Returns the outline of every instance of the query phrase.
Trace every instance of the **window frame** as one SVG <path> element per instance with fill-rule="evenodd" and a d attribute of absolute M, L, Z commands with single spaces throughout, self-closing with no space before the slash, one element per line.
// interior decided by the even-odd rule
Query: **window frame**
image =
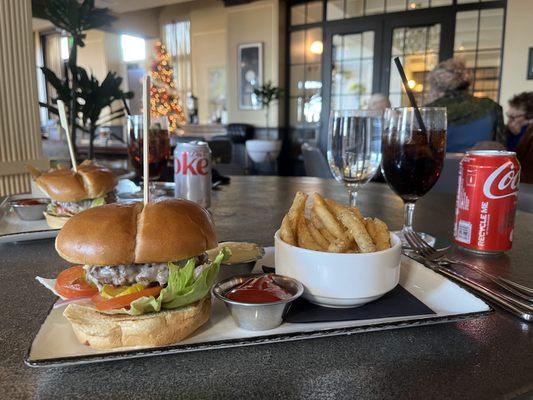
<path fill-rule="evenodd" d="M 372 25 L 377 26 L 381 24 L 381 30 L 375 29 L 375 46 L 382 46 L 375 51 L 373 91 L 377 91 L 388 94 L 390 78 L 390 63 L 392 48 L 392 35 L 387 34 L 395 27 L 423 25 L 427 25 L 434 21 L 441 24 L 439 61 L 453 57 L 454 49 L 456 16 L 458 12 L 502 8 L 503 12 L 503 18 L 497 100 L 501 94 L 501 81 L 506 28 L 507 0 L 496 0 L 462 4 L 458 4 L 456 0 L 450 5 L 432 7 L 387 13 L 368 15 L 344 19 L 333 20 L 327 21 L 327 0 L 322 0 L 322 21 L 308 24 L 291 25 L 291 6 L 309 2 L 305 0 L 288 0 L 285 18 L 286 29 L 285 46 L 285 87 L 290 88 L 291 77 L 290 72 L 291 60 L 290 56 L 291 32 L 316 28 L 322 28 L 324 48 L 321 59 L 322 71 L 322 107 L 321 120 L 318 127 L 318 143 L 324 150 L 327 133 L 327 119 L 330 109 L 331 85 L 326 75 L 331 69 L 331 47 L 328 42 L 334 30 L 351 31 L 360 31 L 359 27 Z M 288 94 L 284 106 L 284 123 L 289 136 L 292 136 L 292 130 L 298 129 L 290 125 L 291 114 L 289 96 Z M 479 50 L 476 46 L 476 55 Z M 435 9 L 440 10 L 436 14 Z"/>

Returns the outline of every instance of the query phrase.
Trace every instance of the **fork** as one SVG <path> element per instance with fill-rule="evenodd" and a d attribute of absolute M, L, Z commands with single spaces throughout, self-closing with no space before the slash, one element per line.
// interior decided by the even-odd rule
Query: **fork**
<path fill-rule="evenodd" d="M 479 295 L 497 304 L 501 307 L 525 321 L 529 322 L 533 322 L 533 306 L 505 293 L 499 292 L 483 285 L 478 282 L 460 274 L 454 270 L 440 264 L 422 255 L 423 248 L 413 240 L 417 233 L 404 231 L 405 238 L 411 247 L 414 253 L 403 253 L 407 256 L 420 262 L 425 266 L 456 281 L 469 288 Z"/>
<path fill-rule="evenodd" d="M 406 231 L 404 234 L 409 243 L 408 237 L 410 237 L 412 242 L 417 249 L 418 253 L 429 261 L 433 261 L 446 266 L 455 264 L 468 267 L 495 284 L 512 293 L 518 297 L 529 302 L 533 302 L 533 289 L 524 286 L 510 280 L 495 276 L 487 272 L 476 266 L 462 262 L 449 259 L 445 255 L 445 251 L 437 250 L 420 237 L 415 231 Z"/>

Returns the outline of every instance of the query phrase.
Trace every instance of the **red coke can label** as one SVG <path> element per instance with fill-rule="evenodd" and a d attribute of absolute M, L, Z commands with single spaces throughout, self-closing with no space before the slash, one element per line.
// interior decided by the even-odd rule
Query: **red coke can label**
<path fill-rule="evenodd" d="M 193 201 L 205 208 L 210 207 L 211 201 L 211 153 L 207 142 L 195 141 L 187 143 L 178 143 L 174 152 L 174 166 L 175 196 L 181 198 Z"/>
<path fill-rule="evenodd" d="M 457 245 L 472 251 L 483 253 L 496 253 L 511 249 L 517 200 L 520 171 L 520 165 L 514 152 L 502 151 L 469 151 L 460 162 L 458 189 L 456 203 L 454 231 L 454 238 Z"/>

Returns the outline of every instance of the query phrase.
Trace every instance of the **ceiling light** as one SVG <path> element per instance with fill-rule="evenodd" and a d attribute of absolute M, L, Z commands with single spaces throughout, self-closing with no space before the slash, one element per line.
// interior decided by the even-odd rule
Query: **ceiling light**
<path fill-rule="evenodd" d="M 322 41 L 318 40 L 315 41 L 310 44 L 310 51 L 311 53 L 319 55 L 322 54 L 323 50 L 323 45 Z"/>

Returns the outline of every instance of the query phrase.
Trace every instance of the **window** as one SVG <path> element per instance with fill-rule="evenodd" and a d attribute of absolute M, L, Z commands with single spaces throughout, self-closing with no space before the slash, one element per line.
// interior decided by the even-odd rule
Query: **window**
<path fill-rule="evenodd" d="M 428 82 L 428 73 L 438 64 L 440 43 L 440 36 L 441 24 L 436 24 L 431 26 L 411 27 L 396 28 L 393 30 L 392 51 L 389 87 L 389 98 L 393 107 L 406 106 L 410 104 L 404 91 L 402 85 L 398 72 L 394 64 L 393 58 L 399 57 L 405 70 L 406 76 L 408 80 L 409 87 L 413 90 L 417 103 L 421 105 L 428 102 L 429 87 Z"/>
<path fill-rule="evenodd" d="M 291 6 L 291 25 L 295 25 L 308 24 L 312 23 L 321 22 L 323 18 L 323 5 L 322 1 L 312 1 L 307 3 Z"/>
<path fill-rule="evenodd" d="M 190 21 L 181 21 L 179 22 L 164 25 L 164 40 L 166 47 L 172 58 L 174 65 L 174 71 L 176 83 L 176 87 L 180 95 L 183 105 L 186 105 L 183 100 L 187 98 L 187 94 L 192 91 L 192 78 L 191 55 L 190 28 Z"/>
<path fill-rule="evenodd" d="M 504 9 L 487 9 L 483 10 L 466 11 L 457 13 L 454 49 L 454 56 L 462 59 L 471 72 L 472 80 L 471 91 L 475 96 L 488 97 L 496 101 L 498 100 L 501 55 L 502 49 L 503 19 Z"/>
<path fill-rule="evenodd" d="M 303 30 L 292 32 L 290 38 L 290 86 L 289 90 L 290 104 L 290 125 L 294 128 L 315 128 L 320 119 L 322 104 L 322 77 L 321 58 L 323 50 L 322 35 L 322 28 L 312 28 L 314 29 Z"/>
<path fill-rule="evenodd" d="M 124 62 L 133 62 L 145 60 L 146 56 L 145 41 L 143 38 L 122 34 L 121 36 L 122 58 Z"/>
<path fill-rule="evenodd" d="M 448 6 L 453 4 L 453 0 L 327 0 L 327 21 L 351 18 L 369 15 L 397 12 L 410 11 L 433 7 Z M 469 0 L 472 1 L 480 1 L 478 0 Z M 303 8 L 303 5 L 298 6 Z M 303 21 L 299 23 L 305 23 Z"/>
<path fill-rule="evenodd" d="M 372 92 L 373 76 L 374 46 L 374 31 L 368 31 L 362 33 L 339 35 L 333 35 L 332 64 L 331 110 L 359 109 L 365 106 Z"/>

